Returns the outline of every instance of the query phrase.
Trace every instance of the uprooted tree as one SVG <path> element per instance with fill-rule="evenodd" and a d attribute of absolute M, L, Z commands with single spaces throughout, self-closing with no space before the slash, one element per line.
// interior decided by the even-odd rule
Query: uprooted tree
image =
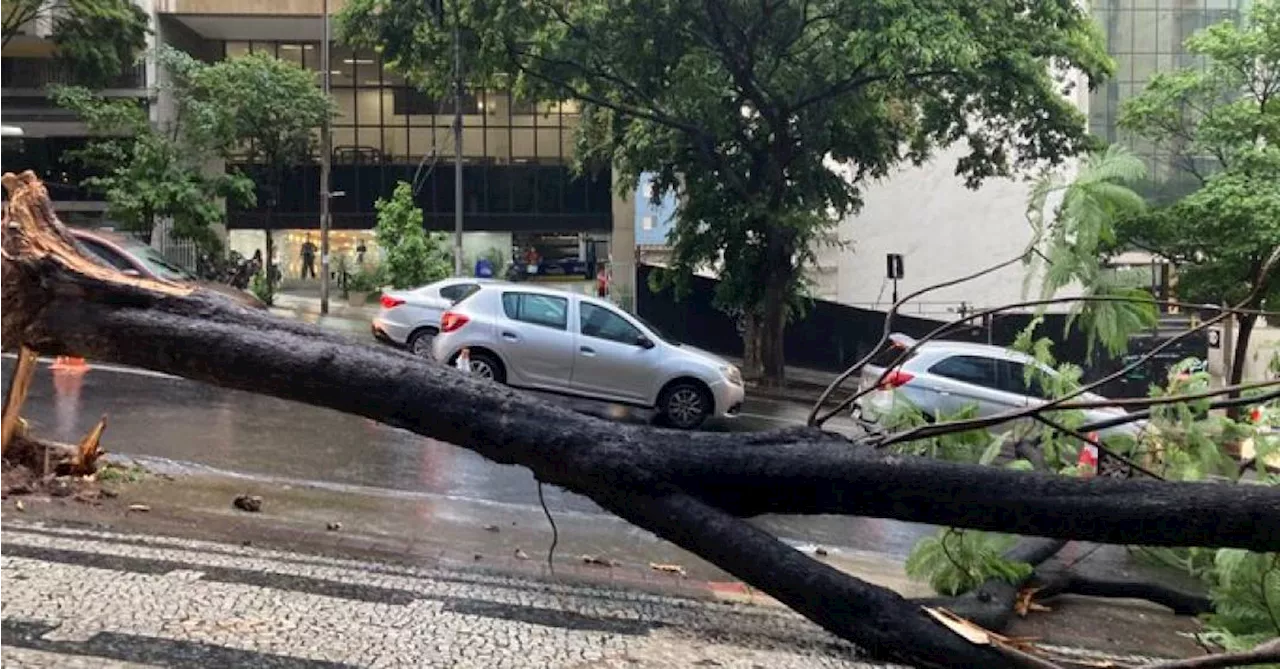
<path fill-rule="evenodd" d="M 3 228 L 3 339 L 7 348 L 25 347 L 46 355 L 73 354 L 131 365 L 348 412 L 467 448 L 497 462 L 526 466 L 543 482 L 586 495 L 606 509 L 694 553 L 770 595 L 877 658 L 930 667 L 1008 667 L 1047 663 L 992 637 L 985 643 L 970 642 L 928 612 L 944 608 L 966 609 L 963 600 L 912 601 L 843 573 L 791 548 L 744 519 L 767 513 L 860 515 L 1040 537 L 1155 546 L 1218 546 L 1270 552 L 1280 548 L 1280 488 L 1143 480 L 1085 480 L 885 454 L 870 445 L 811 427 L 750 434 L 692 434 L 609 422 L 555 407 L 513 390 L 396 351 L 358 344 L 310 326 L 244 308 L 198 288 L 127 277 L 80 256 L 58 221 L 43 186 L 30 172 L 3 177 L 10 194 L 10 217 Z"/>

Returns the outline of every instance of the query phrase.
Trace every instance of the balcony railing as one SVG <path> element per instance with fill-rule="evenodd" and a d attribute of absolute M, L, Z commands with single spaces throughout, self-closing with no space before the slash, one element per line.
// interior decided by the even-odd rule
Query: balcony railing
<path fill-rule="evenodd" d="M 79 83 L 68 68 L 60 62 L 49 59 L 25 58 L 2 58 L 0 62 L 0 80 L 4 89 L 43 89 L 50 85 L 70 85 Z M 140 89 L 146 87 L 146 65 L 140 64 L 126 71 L 102 88 L 112 89 Z"/>

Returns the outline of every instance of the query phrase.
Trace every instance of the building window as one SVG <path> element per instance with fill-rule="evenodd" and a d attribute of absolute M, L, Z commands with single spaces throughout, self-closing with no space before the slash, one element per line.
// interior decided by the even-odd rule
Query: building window
<path fill-rule="evenodd" d="M 228 58 L 248 53 L 269 53 L 315 71 L 327 66 L 337 113 L 332 124 L 332 189 L 346 194 L 332 202 L 337 226 L 370 227 L 375 219 L 373 202 L 389 195 L 398 180 L 413 182 L 429 228 L 451 225 L 454 202 L 452 161 L 457 152 L 452 127 L 457 104 L 452 95 L 430 96 L 410 86 L 403 77 L 385 70 L 378 54 L 334 45 L 329 63 L 319 63 L 320 44 L 300 41 L 223 42 L 223 52 Z M 569 103 L 528 103 L 513 99 L 508 91 L 471 91 L 462 101 L 465 210 L 469 216 L 488 217 L 490 226 L 529 227 L 546 224 L 553 229 L 607 229 L 611 203 L 608 175 L 574 175 L 567 169 L 579 107 Z M 318 165 L 298 165 L 296 182 L 283 190 L 278 213 L 281 223 L 299 227 L 316 226 Z M 232 227 L 258 227 L 266 212 L 264 198 L 254 209 L 233 215 Z"/>
<path fill-rule="evenodd" d="M 443 99 L 439 99 L 417 89 L 405 87 L 392 89 L 393 107 L 395 116 L 442 115 L 453 115 L 455 107 L 453 96 L 447 96 Z M 481 113 L 479 98 L 473 94 L 468 94 L 463 97 L 462 114 L 467 115 L 477 115 Z"/>

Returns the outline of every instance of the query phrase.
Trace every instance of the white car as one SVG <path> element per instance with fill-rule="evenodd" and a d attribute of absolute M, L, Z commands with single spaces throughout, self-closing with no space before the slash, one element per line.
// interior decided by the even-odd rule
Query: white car
<path fill-rule="evenodd" d="M 940 415 L 952 415 L 969 406 L 976 406 L 976 417 L 985 417 L 1046 403 L 1053 398 L 1034 375 L 1028 382 L 1026 367 L 1034 367 L 1047 376 L 1056 376 L 1057 372 L 1025 354 L 1003 347 L 973 343 L 937 340 L 926 342 L 893 369 L 876 389 L 858 400 L 853 411 L 854 417 L 870 429 L 878 430 L 883 418 L 893 413 L 896 403 L 905 401 L 915 406 L 930 421 Z M 860 384 L 863 389 L 870 388 L 901 353 L 915 344 L 915 340 L 900 334 L 893 334 L 888 347 L 879 352 L 862 370 Z M 1125 435 L 1136 438 L 1146 426 L 1146 421 L 1136 421 L 1100 431 L 1099 436 Z M 1124 409 L 1112 407 L 1083 410 L 1086 422 L 1098 422 L 1125 415 Z M 1106 401 L 1103 397 L 1087 392 L 1078 401 Z"/>
<path fill-rule="evenodd" d="M 441 317 L 451 306 L 483 285 L 495 280 L 463 277 L 446 279 L 411 290 L 385 292 L 381 298 L 381 308 L 371 325 L 373 336 L 380 341 L 405 348 L 418 355 L 425 357 L 430 357 L 432 339 L 439 333 Z"/>
<path fill-rule="evenodd" d="M 638 318 L 603 300 L 529 284 L 489 283 L 463 297 L 442 316 L 440 334 L 433 339 L 434 359 L 454 365 L 462 348 L 469 351 L 471 373 L 514 386 L 656 409 L 661 420 L 676 428 L 695 429 L 709 416 L 733 416 L 741 410 L 745 395 L 742 377 L 738 368 L 713 354 L 671 341 Z"/>

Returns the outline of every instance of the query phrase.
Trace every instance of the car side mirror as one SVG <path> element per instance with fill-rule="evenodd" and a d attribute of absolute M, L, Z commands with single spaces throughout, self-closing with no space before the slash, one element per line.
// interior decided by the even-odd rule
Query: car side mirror
<path fill-rule="evenodd" d="M 635 344 L 642 348 L 647 349 L 653 349 L 656 345 L 653 341 L 646 336 L 642 334 L 637 336 Z"/>

